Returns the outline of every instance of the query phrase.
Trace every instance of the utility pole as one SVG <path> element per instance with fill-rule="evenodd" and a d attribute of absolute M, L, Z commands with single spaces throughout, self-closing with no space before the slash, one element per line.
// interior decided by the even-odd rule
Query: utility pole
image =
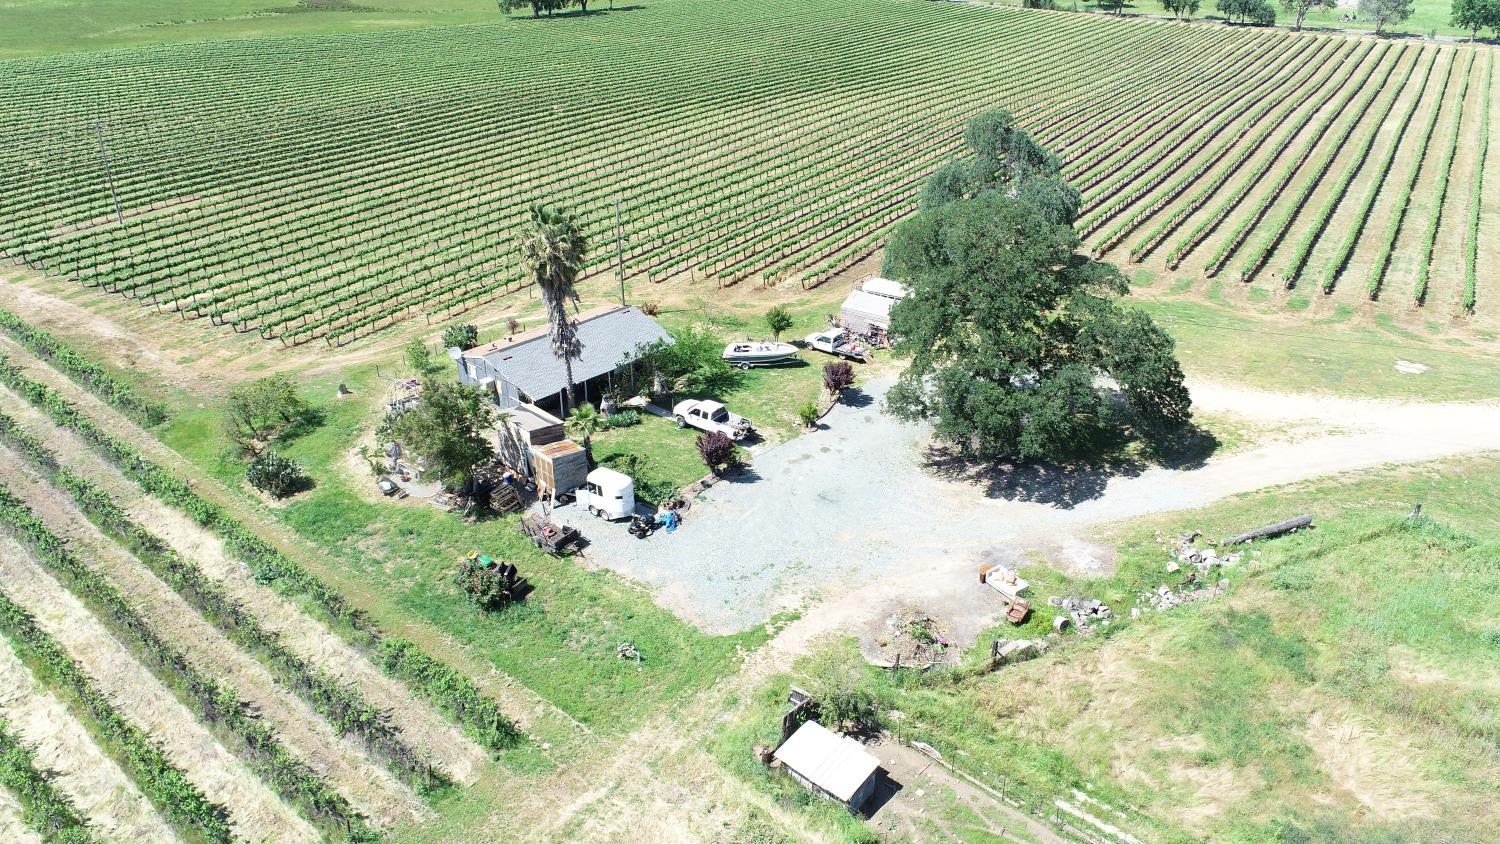
<path fill-rule="evenodd" d="M 615 219 L 615 234 L 617 257 L 617 275 L 620 287 L 620 301 L 622 306 L 626 306 L 625 281 L 623 269 L 623 240 L 621 224 L 620 202 L 618 195 L 614 201 Z"/>
<path fill-rule="evenodd" d="M 100 121 L 96 119 L 95 125 L 100 154 L 109 189 L 111 193 L 118 221 L 123 227 L 124 223 L 123 215 L 106 149 Z"/>

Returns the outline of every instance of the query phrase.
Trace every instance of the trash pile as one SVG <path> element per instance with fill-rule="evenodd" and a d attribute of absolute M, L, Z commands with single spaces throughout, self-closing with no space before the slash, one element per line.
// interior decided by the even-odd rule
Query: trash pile
<path fill-rule="evenodd" d="M 894 666 L 908 666 L 917 667 L 946 659 L 949 649 L 946 626 L 914 605 L 906 605 L 886 620 L 889 633 L 877 639 L 880 659 Z"/>
<path fill-rule="evenodd" d="M 1051 596 L 1048 600 L 1049 605 L 1064 610 L 1064 615 L 1058 616 L 1054 623 L 1056 629 L 1060 630 L 1068 623 L 1063 619 L 1069 619 L 1081 634 L 1088 632 L 1094 624 L 1107 627 L 1113 617 L 1112 609 L 1100 600 L 1075 597 Z"/>
<path fill-rule="evenodd" d="M 1183 604 L 1214 597 L 1224 593 L 1229 585 L 1228 578 L 1214 578 L 1215 571 L 1221 574 L 1224 568 L 1239 565 L 1245 557 L 1242 551 L 1222 555 L 1212 546 L 1200 549 L 1194 544 L 1201 534 L 1195 531 L 1178 537 L 1166 566 L 1167 574 L 1184 573 L 1183 582 L 1176 588 L 1165 585 L 1138 594 L 1139 606 L 1132 608 L 1131 615 L 1135 619 L 1148 610 L 1160 612 Z"/>

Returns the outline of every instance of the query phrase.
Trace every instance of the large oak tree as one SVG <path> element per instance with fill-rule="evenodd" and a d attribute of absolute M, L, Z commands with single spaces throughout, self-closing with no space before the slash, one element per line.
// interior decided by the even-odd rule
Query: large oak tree
<path fill-rule="evenodd" d="M 1171 338 L 1141 312 L 1119 306 L 1115 299 L 1129 291 L 1124 277 L 1111 265 L 1082 256 L 1072 223 L 1077 211 L 1077 193 L 1060 179 L 1056 159 L 1039 148 L 1003 112 L 978 117 L 966 135 L 975 154 L 970 161 L 945 167 L 924 195 L 922 210 L 898 227 L 886 251 L 885 274 L 907 282 L 913 293 L 891 309 L 896 351 L 912 361 L 886 399 L 888 409 L 901 418 L 932 421 L 938 438 L 975 458 L 1056 459 L 1078 455 L 1110 421 L 1110 394 L 1100 383 L 1111 378 L 1138 420 L 1154 425 L 1177 427 L 1190 419 L 1190 402 Z"/>

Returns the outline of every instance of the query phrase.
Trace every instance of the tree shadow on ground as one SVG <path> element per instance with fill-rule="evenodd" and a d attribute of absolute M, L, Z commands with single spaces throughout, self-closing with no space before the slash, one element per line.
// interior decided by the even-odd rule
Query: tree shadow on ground
<path fill-rule="evenodd" d="M 1048 505 L 1068 510 L 1083 502 L 1103 496 L 1111 479 L 1136 477 L 1152 467 L 1180 471 L 1201 468 L 1221 444 L 1212 433 L 1191 424 L 1174 430 L 1122 429 L 1117 436 L 1103 437 L 1087 455 L 1064 461 L 981 460 L 964 455 L 951 445 L 933 444 L 924 455 L 924 468 L 942 479 L 978 486 L 986 497 Z"/>
<path fill-rule="evenodd" d="M 875 399 L 868 392 L 857 386 L 846 389 L 840 397 L 837 403 L 850 408 L 861 409 L 870 407 L 875 403 Z"/>

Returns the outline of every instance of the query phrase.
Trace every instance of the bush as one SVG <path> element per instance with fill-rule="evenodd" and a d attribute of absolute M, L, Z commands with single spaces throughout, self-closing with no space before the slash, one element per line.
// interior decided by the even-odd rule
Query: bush
<path fill-rule="evenodd" d="M 855 377 L 852 365 L 846 361 L 839 361 L 825 365 L 823 380 L 825 389 L 836 399 L 847 389 L 854 384 Z"/>
<path fill-rule="evenodd" d="M 701 457 L 710 471 L 716 474 L 723 468 L 730 466 L 737 462 L 737 448 L 729 436 L 720 431 L 712 431 L 699 435 L 696 439 L 696 445 Z"/>
<path fill-rule="evenodd" d="M 677 494 L 679 490 L 672 482 L 659 476 L 645 454 L 626 453 L 612 456 L 604 461 L 605 465 L 632 478 L 635 498 L 638 502 L 655 505 Z"/>
<path fill-rule="evenodd" d="M 246 471 L 246 478 L 253 487 L 276 498 L 282 498 L 295 492 L 305 483 L 306 479 L 299 464 L 292 460 L 283 457 L 268 449 L 253 459 Z"/>
<path fill-rule="evenodd" d="M 623 411 L 606 416 L 602 421 L 601 426 L 605 430 L 628 427 L 640 424 L 642 417 L 640 412 L 632 409 Z"/>
<path fill-rule="evenodd" d="M 804 427 L 813 427 L 817 422 L 819 415 L 818 408 L 815 402 L 809 401 L 798 408 L 797 412 L 799 420 Z"/>
<path fill-rule="evenodd" d="M 442 336 L 442 344 L 445 349 L 457 348 L 462 349 L 469 349 L 478 345 L 478 328 L 471 324 L 453 324 L 444 329 Z"/>
<path fill-rule="evenodd" d="M 492 570 L 474 559 L 464 558 L 459 569 L 454 576 L 454 581 L 465 593 L 471 602 L 482 610 L 489 611 L 503 606 L 509 599 L 507 591 L 509 584 L 502 572 Z"/>

